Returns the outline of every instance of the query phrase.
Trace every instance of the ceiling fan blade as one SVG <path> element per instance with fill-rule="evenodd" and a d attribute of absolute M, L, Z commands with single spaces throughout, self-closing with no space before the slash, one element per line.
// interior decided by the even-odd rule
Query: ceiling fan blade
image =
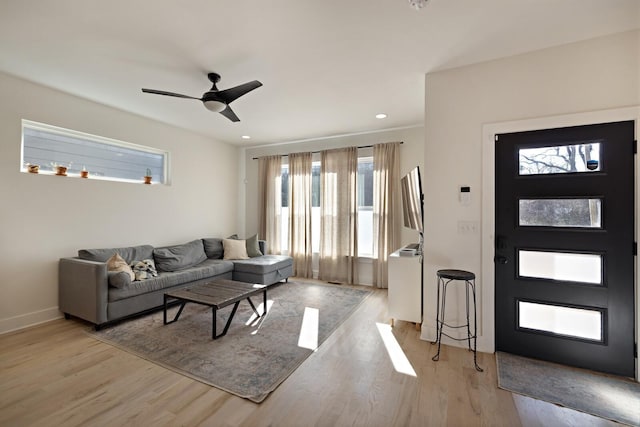
<path fill-rule="evenodd" d="M 227 105 L 227 107 L 219 113 L 226 117 L 233 122 L 239 122 L 240 120 L 230 107 L 230 106 Z"/>
<path fill-rule="evenodd" d="M 157 90 L 151 89 L 147 89 L 143 88 L 141 92 L 148 93 L 162 95 L 170 96 L 189 99 L 193 99 L 200 100 L 200 98 L 197 98 L 185 95 L 175 93 L 171 92 Z"/>
<path fill-rule="evenodd" d="M 228 104 L 236 99 L 257 88 L 263 85 L 262 83 L 256 80 L 231 88 L 220 91 L 216 94 Z"/>

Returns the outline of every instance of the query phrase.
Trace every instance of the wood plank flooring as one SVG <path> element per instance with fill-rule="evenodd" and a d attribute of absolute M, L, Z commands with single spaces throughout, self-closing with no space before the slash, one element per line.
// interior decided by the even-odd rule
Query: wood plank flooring
<path fill-rule="evenodd" d="M 436 349 L 429 343 L 421 340 L 412 323 L 396 322 L 392 333 L 417 376 L 396 372 L 376 324 L 388 327 L 386 290 L 377 290 L 334 334 L 260 405 L 195 381 L 92 338 L 84 332 L 89 326 L 76 320 L 56 320 L 43 325 L 0 336 L 0 426 L 351 426 L 614 426 L 618 424 L 497 389 L 495 356 L 488 354 L 478 354 L 478 361 L 484 372 L 475 372 L 471 354 L 465 350 L 444 346 L 438 363 L 430 360 Z"/>

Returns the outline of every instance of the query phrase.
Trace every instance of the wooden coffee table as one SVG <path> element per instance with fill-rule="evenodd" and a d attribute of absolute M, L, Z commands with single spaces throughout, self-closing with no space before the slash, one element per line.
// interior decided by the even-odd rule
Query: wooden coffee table
<path fill-rule="evenodd" d="M 224 279 L 220 279 L 202 284 L 171 291 L 164 294 L 164 325 L 176 322 L 179 318 L 187 302 L 191 302 L 212 307 L 212 340 L 225 336 L 241 300 L 245 299 L 248 301 L 256 316 L 261 317 L 250 298 L 252 296 L 263 293 L 264 305 L 263 315 L 265 315 L 267 310 L 267 286 Z M 225 307 L 234 304 L 231 314 L 221 334 L 217 335 L 216 318 L 217 310 Z M 167 308 L 170 300 L 176 300 L 180 301 L 180 307 L 173 320 L 167 322 Z"/>

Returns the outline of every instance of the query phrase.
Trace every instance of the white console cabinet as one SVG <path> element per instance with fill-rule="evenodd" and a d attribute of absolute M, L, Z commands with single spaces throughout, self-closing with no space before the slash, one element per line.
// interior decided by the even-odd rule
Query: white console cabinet
<path fill-rule="evenodd" d="M 416 323 L 416 328 L 418 328 L 422 322 L 422 287 L 421 272 L 422 268 L 421 257 L 417 255 L 413 256 L 399 256 L 399 250 L 390 255 L 388 261 L 388 312 L 391 319 L 392 326 L 395 319 Z"/>

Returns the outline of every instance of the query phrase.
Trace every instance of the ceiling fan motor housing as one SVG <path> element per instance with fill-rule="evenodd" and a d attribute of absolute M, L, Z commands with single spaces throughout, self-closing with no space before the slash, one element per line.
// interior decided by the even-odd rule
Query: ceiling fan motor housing
<path fill-rule="evenodd" d="M 202 101 L 205 107 L 209 110 L 215 112 L 220 112 L 227 108 L 227 104 L 218 96 L 217 91 L 210 91 L 205 93 L 202 97 Z"/>

